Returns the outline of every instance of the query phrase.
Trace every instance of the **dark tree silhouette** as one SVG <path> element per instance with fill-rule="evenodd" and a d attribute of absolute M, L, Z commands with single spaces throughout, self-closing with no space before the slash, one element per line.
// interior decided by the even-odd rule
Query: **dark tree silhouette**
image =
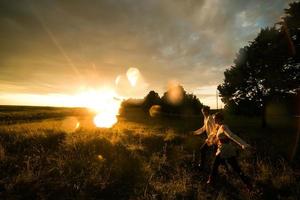
<path fill-rule="evenodd" d="M 172 88 L 165 92 L 161 99 L 162 101 L 162 109 L 163 113 L 165 113 L 170 117 L 178 118 L 179 117 L 184 117 L 194 115 L 199 115 L 202 107 L 203 107 L 203 105 L 195 95 L 191 94 L 187 94 L 183 87 L 179 85 L 174 88 Z M 176 96 L 172 95 L 174 89 L 176 90 Z M 175 102 L 174 100 L 175 97 Z"/>
<path fill-rule="evenodd" d="M 150 91 L 146 96 L 144 99 L 143 106 L 143 108 L 147 113 L 151 107 L 151 106 L 156 105 L 161 105 L 161 100 L 158 94 L 159 93 L 157 93 L 154 91 Z"/>
<path fill-rule="evenodd" d="M 187 94 L 183 87 L 179 85 L 175 85 L 175 86 L 171 88 L 160 98 L 157 92 L 151 91 L 142 99 L 132 99 L 124 100 L 121 105 L 119 112 L 120 115 L 124 117 L 130 117 L 134 112 L 138 113 L 138 111 L 144 111 L 143 113 L 148 115 L 152 106 L 156 105 L 159 107 L 159 111 L 163 116 L 173 118 L 188 117 L 194 115 L 200 115 L 201 109 L 203 105 L 195 95 L 191 94 Z"/>
<path fill-rule="evenodd" d="M 300 27 L 299 23 L 300 3 L 291 3 L 289 9 L 285 9 L 286 15 L 281 23 L 276 23 L 280 26 L 276 26 L 263 29 L 250 44 L 240 49 L 234 61 L 234 65 L 229 69 L 224 72 L 224 83 L 218 86 L 222 100 L 226 105 L 227 109 L 235 111 L 242 114 L 255 114 L 260 113 L 262 117 L 262 126 L 266 127 L 266 119 L 265 115 L 267 103 L 275 99 L 284 99 L 289 98 L 294 95 L 295 96 L 300 86 L 299 51 L 299 33 Z"/>
<path fill-rule="evenodd" d="M 299 30 L 300 24 L 300 2 L 293 2 L 295 3 L 291 3 L 289 8 L 285 9 L 285 15 L 283 18 L 282 22 L 277 23 L 282 25 L 282 30 L 286 35 L 286 39 L 288 40 L 289 50 L 289 51 L 292 56 L 292 60 L 291 58 L 292 63 L 299 63 L 300 61 L 300 53 L 299 55 L 300 47 L 300 28 Z"/>

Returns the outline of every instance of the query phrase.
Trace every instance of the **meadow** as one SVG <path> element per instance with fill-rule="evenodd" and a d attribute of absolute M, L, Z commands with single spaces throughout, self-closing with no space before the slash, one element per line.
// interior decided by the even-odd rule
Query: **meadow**
<path fill-rule="evenodd" d="M 83 108 L 65 108 L 0 106 L 0 199 L 7 199 L 176 199 L 297 199 L 300 195 L 299 168 L 299 150 L 292 160 L 291 155 L 294 150 L 298 123 L 297 118 L 283 117 L 269 117 L 269 128 L 261 129 L 258 117 L 254 118 L 226 115 L 226 121 L 233 131 L 254 147 L 256 151 L 239 151 L 239 163 L 246 174 L 250 176 L 255 187 L 254 191 L 248 192 L 238 177 L 231 170 L 227 171 L 223 166 L 220 170 L 220 177 L 214 187 L 206 184 L 209 168 L 200 172 L 194 165 L 198 157 L 199 146 L 205 141 L 205 136 L 195 136 L 189 133 L 202 125 L 202 117 L 189 117 L 178 119 L 169 119 L 162 116 L 151 117 L 138 110 L 133 110 L 125 117 L 120 115 L 117 123 L 111 128 L 96 128 L 92 122 L 94 114 Z"/>

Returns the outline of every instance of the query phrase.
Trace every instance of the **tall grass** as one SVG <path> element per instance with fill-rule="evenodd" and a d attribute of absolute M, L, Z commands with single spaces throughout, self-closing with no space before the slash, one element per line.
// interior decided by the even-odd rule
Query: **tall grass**
<path fill-rule="evenodd" d="M 91 116 L 84 116 L 75 114 L 59 119 L 50 118 L 43 120 L 13 123 L 0 125 L 0 198 L 5 199 L 297 199 L 300 194 L 299 187 L 299 177 L 295 176 L 294 171 L 282 156 L 273 156 L 272 151 L 264 152 L 258 150 L 254 153 L 240 152 L 239 161 L 243 170 L 252 178 L 255 189 L 249 193 L 237 176 L 231 170 L 227 171 L 224 167 L 219 168 L 220 176 L 218 183 L 214 186 L 206 186 L 206 181 L 210 169 L 200 172 L 193 167 L 199 147 L 203 143 L 204 138 L 190 135 L 186 133 L 196 127 L 180 126 L 186 124 L 182 120 L 177 122 L 165 120 L 151 119 L 142 119 L 130 121 L 122 119 L 110 129 L 95 128 L 91 122 Z M 254 133 L 246 134 L 241 123 L 237 126 L 232 126 L 235 131 L 241 130 L 242 137 L 251 140 L 254 145 L 260 142 L 254 143 L 257 137 Z M 255 128 L 252 130 L 260 131 L 253 124 L 244 122 L 245 126 Z M 259 147 L 258 149 L 269 149 L 266 147 Z M 188 122 L 193 125 L 199 122 Z M 211 164 L 212 158 L 211 154 L 209 161 Z M 78 121 L 81 125 L 76 127 Z"/>

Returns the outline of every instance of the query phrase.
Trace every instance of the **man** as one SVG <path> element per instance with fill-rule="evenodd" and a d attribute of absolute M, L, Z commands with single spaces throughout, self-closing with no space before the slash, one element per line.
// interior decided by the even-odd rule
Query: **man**
<path fill-rule="evenodd" d="M 194 131 L 193 132 L 194 135 L 200 135 L 205 132 L 206 132 L 207 136 L 207 139 L 206 139 L 204 144 L 202 145 L 200 149 L 201 157 L 200 164 L 199 162 L 198 166 L 201 171 L 204 167 L 206 159 L 206 156 L 208 149 L 214 145 L 215 135 L 215 123 L 213 118 L 210 114 L 210 108 L 207 106 L 203 106 L 203 107 L 201 110 L 204 117 L 204 125 L 200 128 L 198 130 Z"/>

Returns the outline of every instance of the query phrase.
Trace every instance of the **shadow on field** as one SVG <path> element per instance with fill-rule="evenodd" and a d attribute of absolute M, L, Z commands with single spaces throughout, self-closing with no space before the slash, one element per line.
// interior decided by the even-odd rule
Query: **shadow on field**
<path fill-rule="evenodd" d="M 10 154 L 18 154 L 18 155 L 22 154 L 27 155 L 25 154 L 42 153 L 51 152 L 57 150 L 65 138 L 65 133 L 63 132 L 56 132 L 51 130 L 48 130 L 44 131 L 40 134 L 27 134 L 16 132 L 10 132 L 9 134 L 1 132 L 0 133 L 0 142 L 5 148 L 7 153 Z"/>
<path fill-rule="evenodd" d="M 12 133 L 0 133 L 0 142 L 5 150 L 5 157 L 0 160 L 0 198 L 27 199 L 89 199 L 94 198 L 117 199 L 128 199 L 133 190 L 143 186 L 144 181 L 144 174 L 141 161 L 131 152 L 126 147 L 119 143 L 113 144 L 107 139 L 102 137 L 88 136 L 82 140 L 75 135 L 71 135 L 61 132 L 44 131 L 44 132 L 32 134 Z M 81 132 L 80 134 L 90 134 Z"/>

